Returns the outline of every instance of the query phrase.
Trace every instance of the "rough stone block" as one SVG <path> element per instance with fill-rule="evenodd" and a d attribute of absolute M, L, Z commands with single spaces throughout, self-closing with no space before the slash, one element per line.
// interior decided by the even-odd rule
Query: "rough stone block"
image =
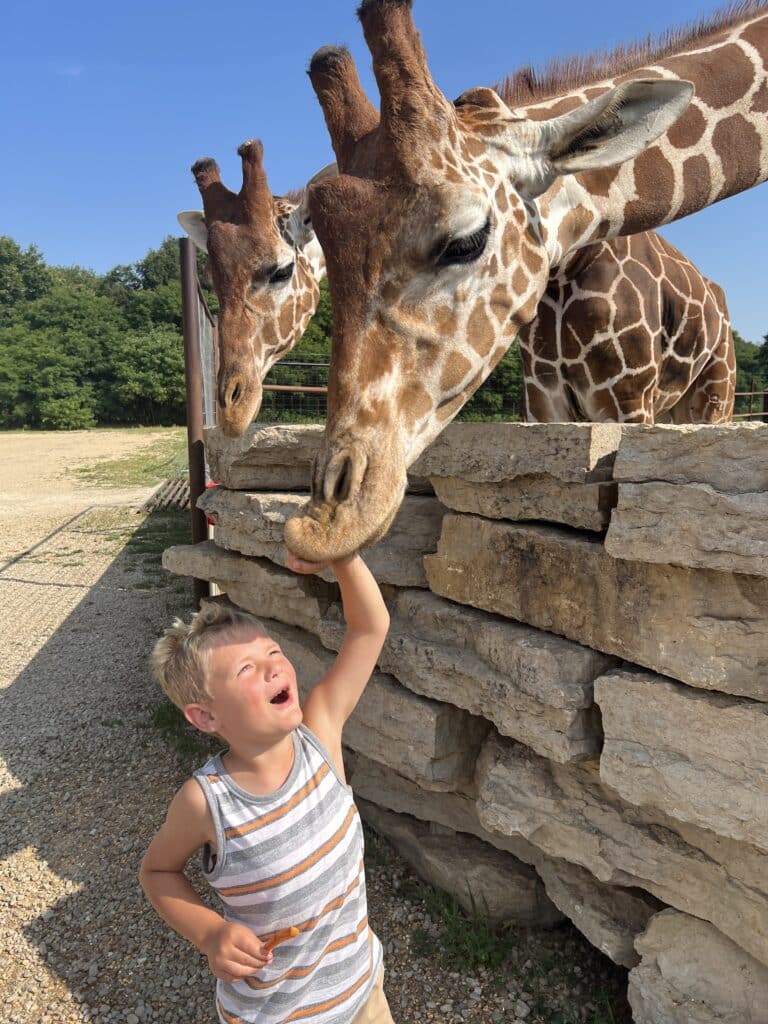
<path fill-rule="evenodd" d="M 518 835 L 505 835 L 487 831 L 480 823 L 474 798 L 466 793 L 446 793 L 436 797 L 394 771 L 359 755 L 347 755 L 349 779 L 357 797 L 403 814 L 407 814 L 434 825 L 475 836 L 487 844 L 512 854 L 519 860 L 534 867 L 544 882 L 550 899 L 583 933 L 589 940 L 617 963 L 632 967 L 639 959 L 634 950 L 634 939 L 659 907 L 659 902 L 644 893 L 602 883 L 587 871 L 563 860 L 551 858 Z"/>
<path fill-rule="evenodd" d="M 284 522 L 306 503 L 306 495 L 227 490 L 219 487 L 207 490 L 198 501 L 198 506 L 215 522 L 217 543 L 222 547 L 245 554 L 268 558 L 279 565 L 285 565 L 287 555 L 283 535 Z M 436 549 L 445 508 L 434 498 L 429 496 L 407 495 L 386 537 L 366 551 L 364 556 L 367 564 L 379 582 L 400 586 L 427 586 L 423 565 L 423 555 Z M 330 569 L 321 575 L 330 583 L 334 578 Z"/>
<path fill-rule="evenodd" d="M 699 483 L 708 484 L 718 491 L 734 493 L 755 493 L 768 490 L 768 461 L 765 456 L 768 439 L 768 425 L 752 423 L 721 425 L 623 425 L 614 468 L 614 479 L 618 481 L 664 481 L 676 484 Z"/>
<path fill-rule="evenodd" d="M 386 837 L 422 880 L 452 895 L 468 914 L 479 914 L 494 923 L 506 922 L 525 927 L 548 927 L 562 920 L 562 915 L 547 897 L 542 883 L 533 869 L 512 856 L 469 835 L 447 831 L 434 832 L 428 825 L 411 816 L 393 813 L 366 801 L 357 801 L 362 816 L 377 832 Z"/>
<path fill-rule="evenodd" d="M 706 484 L 675 484 L 655 482 L 651 483 L 625 483 L 620 486 L 618 506 L 613 513 L 605 541 L 606 552 L 618 558 L 712 569 L 751 575 L 768 576 L 768 492 L 725 494 Z"/>
<path fill-rule="evenodd" d="M 425 591 L 399 590 L 387 596 L 391 625 L 378 665 L 416 693 L 453 704 L 493 722 L 502 734 L 514 737 L 544 756 L 563 762 L 598 754 L 602 737 L 598 714 L 593 705 L 593 679 L 610 668 L 613 659 L 551 634 L 447 601 Z M 344 632 L 339 605 L 329 609 L 320 626 L 320 637 L 327 646 L 338 650 Z"/>
<path fill-rule="evenodd" d="M 447 598 L 522 621 L 699 687 L 768 700 L 768 578 L 613 559 L 599 541 L 558 528 L 495 522 L 473 516 L 446 514 L 437 553 L 424 558 L 430 590 Z"/>
<path fill-rule="evenodd" d="M 654 917 L 646 931 L 635 943 L 643 961 L 630 972 L 628 994 L 635 1024 L 766 1024 L 768 1020 L 768 968 L 758 962 L 704 921 L 668 909 Z"/>
<path fill-rule="evenodd" d="M 456 511 L 471 513 L 494 519 L 523 520 L 538 520 L 560 523 L 586 530 L 603 531 L 608 524 L 612 509 L 616 503 L 616 486 L 611 483 L 569 483 L 545 474 L 518 477 L 497 482 L 466 481 L 458 477 L 446 477 L 434 476 L 430 478 L 436 494 L 443 505 Z"/>
<path fill-rule="evenodd" d="M 309 490 L 310 470 L 311 462 L 319 448 L 324 430 L 323 425 L 272 425 L 254 424 L 239 438 L 230 438 L 218 427 L 207 428 L 204 433 L 205 452 L 211 479 L 226 488 L 271 491 Z"/>
<path fill-rule="evenodd" d="M 595 696 L 602 712 L 605 743 L 600 762 L 600 778 L 626 801 L 644 807 L 657 808 L 674 819 L 690 822 L 712 832 L 768 849 L 768 705 L 741 698 L 735 698 L 716 693 L 704 693 L 648 673 L 620 671 L 611 673 L 595 681 Z"/>
<path fill-rule="evenodd" d="M 561 481 L 580 483 L 610 480 L 613 461 L 621 436 L 621 426 L 617 424 L 572 423 L 560 424 L 454 422 L 447 427 L 411 468 L 420 475 L 459 478 L 480 483 L 495 482 L 545 473 Z"/>
<path fill-rule="evenodd" d="M 333 600 L 338 600 L 338 589 L 314 576 L 296 574 L 282 569 L 265 559 L 249 558 L 227 551 L 210 540 L 196 545 L 178 545 L 165 550 L 162 557 L 162 565 L 172 573 L 215 582 L 237 605 L 257 616 L 274 619 L 318 633 L 320 620 Z"/>
<path fill-rule="evenodd" d="M 486 832 L 525 840 L 552 858 L 561 858 L 585 869 L 603 883 L 645 889 L 664 903 L 713 923 L 718 929 L 763 963 L 768 963 L 768 855 L 753 846 L 735 842 L 690 825 L 676 823 L 661 812 L 630 806 L 600 781 L 597 764 L 561 766 L 543 760 L 521 746 L 494 736 L 488 739 L 478 761 L 476 779 L 478 787 L 477 816 Z"/>
<path fill-rule="evenodd" d="M 640 891 L 602 884 L 587 870 L 562 860 L 554 860 L 543 856 L 535 863 L 549 898 L 574 924 L 590 942 L 613 961 L 626 967 L 634 967 L 640 959 L 635 949 L 635 939 L 644 930 L 652 916 L 662 908 L 662 904 L 651 896 Z"/>

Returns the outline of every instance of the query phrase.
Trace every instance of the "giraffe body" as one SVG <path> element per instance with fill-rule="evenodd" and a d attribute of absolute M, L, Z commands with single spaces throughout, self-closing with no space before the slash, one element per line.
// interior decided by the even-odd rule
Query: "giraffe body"
<path fill-rule="evenodd" d="M 732 332 L 723 290 L 703 276 L 680 252 L 654 231 L 592 244 L 579 250 L 552 274 L 533 321 L 519 332 L 529 422 L 602 421 L 637 422 L 728 422 L 732 416 L 735 390 L 735 356 Z"/>
<path fill-rule="evenodd" d="M 532 321 L 553 273 L 580 248 L 615 237 L 651 230 L 765 180 L 768 175 L 768 3 L 749 0 L 707 23 L 579 74 L 556 93 L 513 108 L 493 89 L 473 89 L 451 104 L 433 82 L 407 0 L 363 0 L 359 14 L 381 96 L 381 122 L 376 128 L 348 98 L 359 89 L 340 55 L 326 50 L 312 59 L 309 76 L 321 103 L 341 174 L 309 189 L 309 211 L 326 259 L 335 319 L 327 428 L 313 476 L 313 499 L 306 513 L 287 523 L 286 542 L 301 557 L 323 561 L 377 540 L 388 527 L 404 494 L 405 470 L 486 378 L 521 329 Z"/>

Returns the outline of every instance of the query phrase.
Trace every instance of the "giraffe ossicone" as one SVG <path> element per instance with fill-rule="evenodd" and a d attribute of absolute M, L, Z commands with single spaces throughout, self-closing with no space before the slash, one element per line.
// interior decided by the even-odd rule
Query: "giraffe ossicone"
<path fill-rule="evenodd" d="M 492 90 L 472 90 L 454 107 L 433 83 L 408 4 L 392 0 L 367 0 L 359 12 L 381 96 L 381 123 L 374 131 L 357 123 L 342 60 L 310 65 L 310 76 L 324 112 L 341 174 L 309 190 L 309 212 L 326 258 L 334 318 L 328 418 L 324 443 L 313 474 L 313 499 L 306 513 L 287 523 L 286 541 L 298 555 L 314 561 L 337 557 L 379 538 L 397 511 L 404 489 L 406 468 L 461 407 L 497 363 L 516 334 L 533 319 L 552 272 L 580 248 L 614 237 L 652 229 L 768 178 L 768 6 L 763 2 L 740 5 L 713 23 L 647 52 L 638 49 L 634 64 L 578 81 L 525 107 L 511 108 Z M 343 492 L 331 485 L 342 479 Z"/>

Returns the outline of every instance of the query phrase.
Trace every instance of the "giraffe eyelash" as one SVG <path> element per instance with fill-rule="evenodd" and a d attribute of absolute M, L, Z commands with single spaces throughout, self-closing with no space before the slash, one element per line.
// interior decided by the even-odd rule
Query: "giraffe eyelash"
<path fill-rule="evenodd" d="M 437 266 L 445 266 L 469 263 L 479 258 L 485 249 L 490 233 L 491 225 L 490 216 L 482 227 L 468 236 L 452 240 L 443 250 L 437 260 Z"/>

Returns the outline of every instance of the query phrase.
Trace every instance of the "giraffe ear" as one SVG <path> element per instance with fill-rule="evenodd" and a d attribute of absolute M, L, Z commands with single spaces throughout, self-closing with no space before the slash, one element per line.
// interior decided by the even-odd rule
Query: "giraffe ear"
<path fill-rule="evenodd" d="M 204 215 L 201 211 L 181 211 L 177 216 L 177 221 L 199 249 L 207 253 L 207 230 L 205 222 Z"/>
<path fill-rule="evenodd" d="M 571 112 L 542 124 L 544 152 L 557 176 L 607 168 L 635 158 L 670 128 L 688 106 L 694 91 L 692 83 L 680 80 L 649 79 L 626 82 Z"/>
<path fill-rule="evenodd" d="M 311 239 L 315 237 L 309 209 L 309 191 L 312 185 L 317 184 L 327 179 L 338 176 L 338 168 L 335 162 L 324 167 L 314 175 L 306 184 L 298 206 L 291 213 L 290 218 L 292 226 L 291 234 L 297 245 L 306 245 Z"/>

